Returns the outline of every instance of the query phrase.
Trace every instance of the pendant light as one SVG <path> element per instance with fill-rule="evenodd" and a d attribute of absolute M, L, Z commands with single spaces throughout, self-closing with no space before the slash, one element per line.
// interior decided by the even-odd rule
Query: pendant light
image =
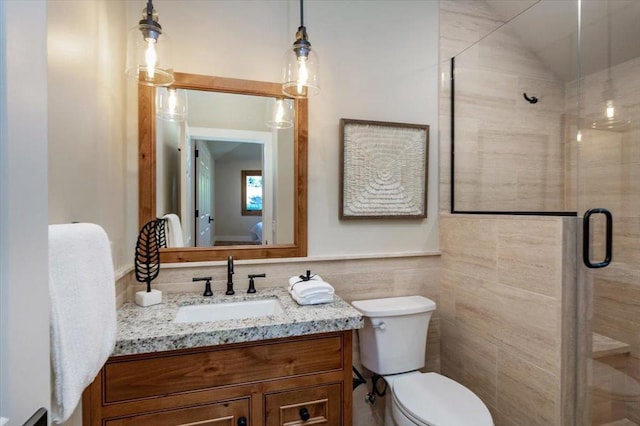
<path fill-rule="evenodd" d="M 277 129 L 285 129 L 293 127 L 293 99 L 277 98 L 273 98 L 268 100 L 266 110 L 266 123 L 267 127 Z"/>
<path fill-rule="evenodd" d="M 318 61 L 317 56 L 308 39 L 306 28 L 304 25 L 303 0 L 300 0 L 300 25 L 296 34 L 296 39 L 291 48 L 287 50 L 285 58 L 284 76 L 283 80 L 282 91 L 286 96 L 297 98 L 304 98 L 315 95 L 319 92 L 318 77 L 317 73 L 318 69 Z"/>
<path fill-rule="evenodd" d="M 127 44 L 127 62 L 126 73 L 137 80 L 141 84 L 151 86 L 170 86 L 174 81 L 173 71 L 170 62 L 170 39 L 164 31 L 158 21 L 158 17 L 151 0 L 148 0 L 146 7 L 142 10 L 142 18 L 137 25 L 129 29 Z"/>
<path fill-rule="evenodd" d="M 614 86 L 612 75 L 612 31 L 611 18 L 610 1 L 607 4 L 607 78 L 603 85 L 602 98 L 603 100 L 602 111 L 599 116 L 592 120 L 591 125 L 591 129 L 617 131 L 626 131 L 630 123 L 629 119 L 625 119 L 623 109 L 619 102 L 619 98 Z"/>
<path fill-rule="evenodd" d="M 171 87 L 166 88 L 158 88 L 156 91 L 156 116 L 161 119 L 174 122 L 180 122 L 185 120 L 187 116 L 187 97 L 186 90 L 182 89 L 178 89 Z"/>

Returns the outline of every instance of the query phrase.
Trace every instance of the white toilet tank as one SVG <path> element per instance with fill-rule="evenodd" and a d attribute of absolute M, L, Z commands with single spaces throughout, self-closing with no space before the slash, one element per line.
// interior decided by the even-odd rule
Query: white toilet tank
<path fill-rule="evenodd" d="M 353 301 L 352 305 L 365 316 L 364 328 L 359 330 L 359 338 L 360 358 L 362 365 L 371 371 L 380 375 L 385 375 L 401 373 L 416 370 L 424 366 L 428 326 L 432 314 L 436 307 L 435 302 L 422 296 L 405 296 L 388 298 Z"/>

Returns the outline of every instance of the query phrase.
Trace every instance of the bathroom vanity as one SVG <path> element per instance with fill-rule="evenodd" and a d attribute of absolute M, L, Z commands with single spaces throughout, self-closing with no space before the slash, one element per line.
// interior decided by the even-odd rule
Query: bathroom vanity
<path fill-rule="evenodd" d="M 352 425 L 352 330 L 362 327 L 362 317 L 350 305 L 338 298 L 331 304 L 299 307 L 283 289 L 266 289 L 253 296 L 246 295 L 203 298 L 192 295 L 169 295 L 161 306 L 142 308 L 126 303 L 118 312 L 118 336 L 115 351 L 83 396 L 83 424 L 88 425 L 188 425 L 261 426 L 317 424 L 332 425 Z M 221 320 L 209 322 L 176 323 L 174 319 L 180 306 L 206 303 L 217 304 L 226 302 L 276 298 L 282 305 L 282 312 L 258 318 Z"/>

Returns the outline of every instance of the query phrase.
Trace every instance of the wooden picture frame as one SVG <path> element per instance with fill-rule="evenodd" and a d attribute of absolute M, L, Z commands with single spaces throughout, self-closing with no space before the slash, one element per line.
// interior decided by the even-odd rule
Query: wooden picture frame
<path fill-rule="evenodd" d="M 340 203 L 339 219 L 423 219 L 427 217 L 428 160 L 429 144 L 429 125 L 346 119 L 340 119 L 341 156 Z"/>

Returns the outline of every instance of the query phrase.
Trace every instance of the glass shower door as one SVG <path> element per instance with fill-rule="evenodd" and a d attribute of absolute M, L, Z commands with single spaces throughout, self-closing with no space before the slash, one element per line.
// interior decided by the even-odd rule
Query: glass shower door
<path fill-rule="evenodd" d="M 578 372 L 577 425 L 613 425 L 617 426 L 640 425 L 640 25 L 640 2 L 623 0 L 582 0 L 581 5 L 580 63 L 581 69 L 578 87 L 579 122 L 575 148 L 577 170 L 575 174 L 578 212 L 583 220 L 579 228 L 578 281 Z"/>

